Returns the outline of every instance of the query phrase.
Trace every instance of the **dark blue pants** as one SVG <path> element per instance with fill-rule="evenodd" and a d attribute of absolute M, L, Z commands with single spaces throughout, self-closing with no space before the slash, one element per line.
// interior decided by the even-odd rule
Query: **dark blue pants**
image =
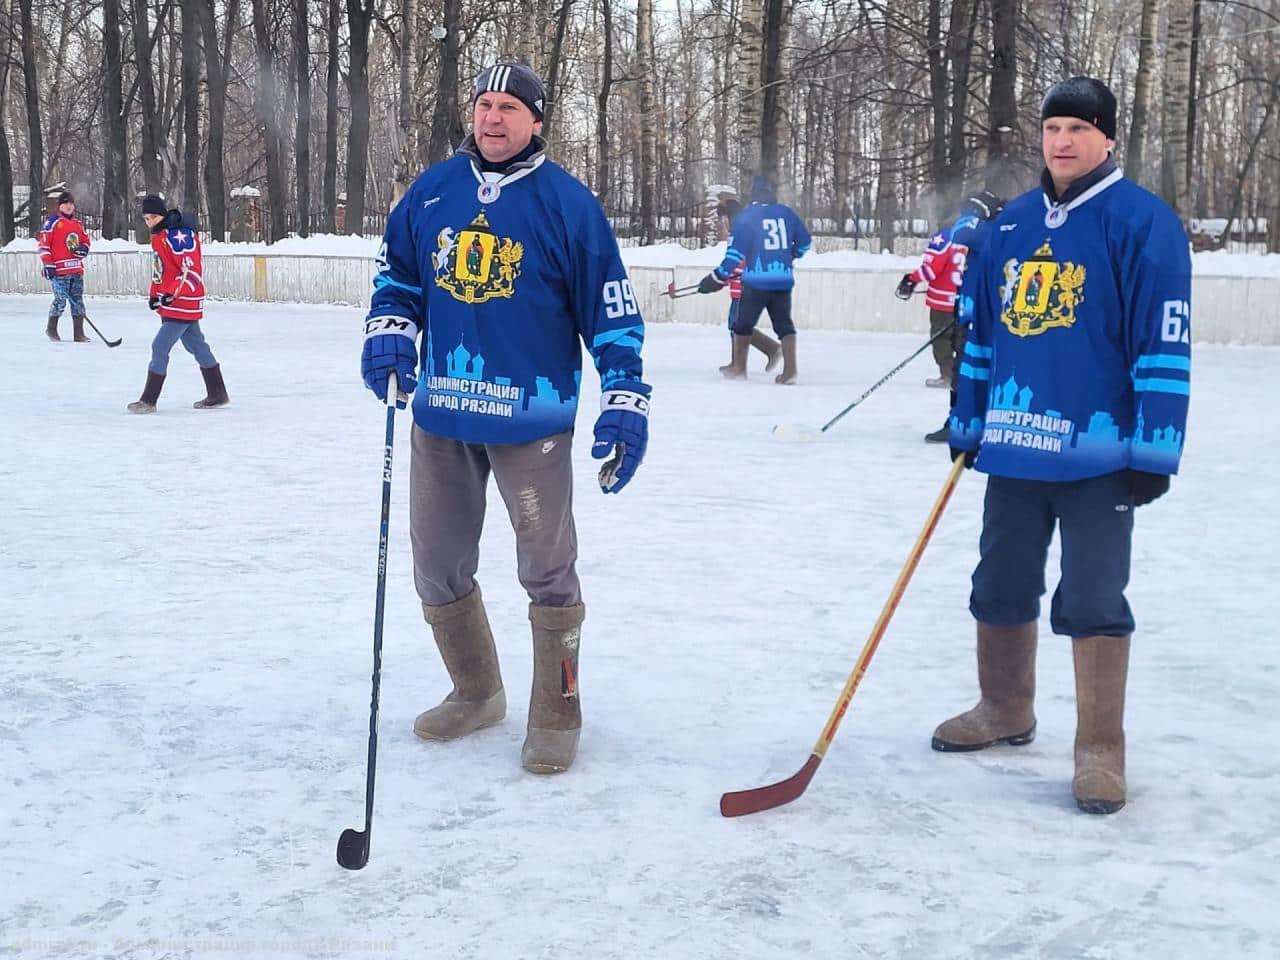
<path fill-rule="evenodd" d="M 1032 481 L 990 476 L 986 490 L 979 562 L 973 574 L 970 611 L 978 621 L 1002 627 L 1039 619 L 1041 597 L 1046 590 L 1045 571 L 1048 550 L 1055 526 L 1059 528 L 1062 555 L 1060 580 L 1051 601 L 1051 625 L 1054 633 L 1074 637 L 1130 635 L 1135 627 L 1124 592 L 1129 578 L 1134 506 L 1126 470 L 1094 478 L 1067 482 Z"/>
<path fill-rule="evenodd" d="M 732 323 L 733 334 L 740 336 L 750 336 L 756 325 L 762 312 L 767 309 L 772 327 L 779 338 L 795 334 L 796 330 L 791 315 L 791 290 L 761 290 L 750 287 L 744 284 L 737 314 Z"/>

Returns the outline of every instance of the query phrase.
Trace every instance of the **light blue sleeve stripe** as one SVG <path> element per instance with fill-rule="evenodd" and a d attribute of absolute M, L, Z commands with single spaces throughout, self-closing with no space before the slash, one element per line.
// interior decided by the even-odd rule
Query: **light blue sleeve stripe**
<path fill-rule="evenodd" d="M 1190 390 L 1189 382 L 1159 378 L 1136 378 L 1134 384 L 1134 392 L 1157 392 L 1178 395 L 1189 396 Z"/>
<path fill-rule="evenodd" d="M 395 280 L 386 274 L 379 273 L 374 277 L 373 282 L 375 289 L 379 289 L 389 286 L 399 288 L 420 296 L 422 293 L 422 288 L 414 286 L 401 282 Z"/>
<path fill-rule="evenodd" d="M 1190 372 L 1190 357 L 1170 354 L 1155 354 L 1139 357 L 1137 363 L 1137 369 L 1144 369 L 1157 367 Z"/>
<path fill-rule="evenodd" d="M 990 379 L 990 370 L 986 368 L 981 368 L 975 367 L 967 363 L 961 363 L 959 368 L 960 375 L 976 381 L 985 381 Z"/>
<path fill-rule="evenodd" d="M 993 354 L 993 348 L 981 346 L 971 342 L 966 342 L 964 350 L 966 355 L 979 359 L 991 360 Z"/>
<path fill-rule="evenodd" d="M 615 343 L 638 351 L 643 341 L 643 325 L 634 325 L 626 327 L 601 332 L 594 339 L 592 345 L 593 350 Z"/>

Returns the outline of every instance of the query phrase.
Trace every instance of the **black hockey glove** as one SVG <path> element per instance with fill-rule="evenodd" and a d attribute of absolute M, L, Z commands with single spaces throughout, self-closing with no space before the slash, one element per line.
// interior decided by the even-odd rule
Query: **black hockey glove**
<path fill-rule="evenodd" d="M 82 259 L 87 257 L 89 254 L 89 247 L 84 244 L 80 244 L 72 249 L 72 253 L 77 257 Z"/>
<path fill-rule="evenodd" d="M 153 295 L 149 297 L 149 308 L 154 311 L 158 309 L 160 305 L 160 297 L 157 295 Z"/>
<path fill-rule="evenodd" d="M 57 278 L 56 266 L 48 265 L 42 268 L 42 273 L 46 280 L 52 281 Z"/>
<path fill-rule="evenodd" d="M 1158 474 L 1132 469 L 1128 473 L 1135 507 L 1148 504 L 1157 499 L 1168 491 L 1170 486 L 1170 476 L 1165 474 Z"/>
<path fill-rule="evenodd" d="M 715 277 L 714 273 L 710 273 L 700 281 L 698 288 L 698 293 L 703 294 L 708 294 L 717 292 L 725 285 Z"/>
<path fill-rule="evenodd" d="M 915 288 L 915 283 L 909 274 L 903 276 L 895 291 L 895 296 L 905 301 L 910 299 L 914 292 Z"/>
<path fill-rule="evenodd" d="M 979 450 L 966 451 L 952 446 L 949 447 L 951 459 L 953 464 L 957 457 L 963 456 L 964 460 L 964 466 L 967 470 L 972 468 Z"/>

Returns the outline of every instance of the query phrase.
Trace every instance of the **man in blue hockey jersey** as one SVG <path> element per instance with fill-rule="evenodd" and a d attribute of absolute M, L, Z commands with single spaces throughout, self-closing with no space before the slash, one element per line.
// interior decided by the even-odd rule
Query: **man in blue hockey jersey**
<path fill-rule="evenodd" d="M 522 764 L 535 774 L 566 771 L 576 757 L 581 723 L 578 683 L 578 647 L 585 611 L 575 568 L 577 545 L 572 506 L 571 444 L 581 378 L 581 342 L 585 342 L 602 381 L 602 409 L 594 429 L 593 457 L 612 457 L 599 476 L 603 492 L 618 492 L 628 483 L 645 454 L 650 387 L 642 381 L 643 322 L 613 234 L 600 206 L 584 185 L 546 157 L 541 131 L 545 92 L 541 80 L 525 65 L 498 62 L 481 73 L 475 84 L 472 131 L 451 158 L 431 167 L 416 180 L 389 216 L 361 355 L 364 382 L 385 403 L 389 372 L 396 371 L 400 389 L 413 392 L 410 523 L 416 588 L 454 688 L 444 702 L 417 717 L 414 733 L 426 740 L 452 740 L 504 719 L 506 706 L 497 653 L 475 576 L 489 475 L 494 476 L 516 535 L 518 575 L 529 596 L 534 650 L 533 683 Z"/>
<path fill-rule="evenodd" d="M 1056 524 L 1061 531 L 1061 577 L 1050 606 L 1052 630 L 1072 638 L 1077 705 L 1073 794 L 1081 810 L 1112 814 L 1126 803 L 1123 715 L 1133 617 L 1124 594 L 1129 576 L 1134 509 L 1166 493 L 1183 448 L 1190 382 L 1190 260 L 1187 236 L 1177 216 L 1161 200 L 1124 178 L 1111 156 L 1116 130 L 1116 98 L 1096 79 L 1075 77 L 1052 86 L 1041 105 L 1042 145 L 1046 167 L 1039 187 L 1011 201 L 993 224 L 963 283 L 959 312 L 972 323 L 958 371 L 957 396 L 950 420 L 952 453 L 988 475 L 979 562 L 973 575 L 970 609 L 976 619 L 980 704 L 936 728 L 932 746 L 941 751 L 979 750 L 999 743 L 1026 744 L 1034 738 L 1035 651 L 1047 550 Z"/>
<path fill-rule="evenodd" d="M 774 331 L 780 339 L 784 369 L 774 378 L 778 384 L 795 384 L 797 377 L 796 331 L 791 312 L 791 295 L 794 284 L 793 262 L 810 250 L 811 237 L 800 217 L 786 205 L 778 203 L 773 189 L 766 177 L 756 176 L 753 180 L 749 206 L 734 219 L 725 258 L 699 285 L 699 293 L 712 293 L 720 289 L 741 265 L 742 292 L 733 326 L 733 352 L 730 364 L 719 369 L 729 379 L 745 379 L 747 358 L 752 340 L 752 334 L 762 312 L 767 308 Z"/>

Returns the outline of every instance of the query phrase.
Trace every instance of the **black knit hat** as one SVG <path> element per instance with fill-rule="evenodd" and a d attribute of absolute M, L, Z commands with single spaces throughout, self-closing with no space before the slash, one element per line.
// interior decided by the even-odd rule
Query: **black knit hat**
<path fill-rule="evenodd" d="M 483 70 L 476 79 L 473 103 L 485 92 L 498 92 L 505 93 L 518 99 L 528 107 L 538 121 L 542 121 L 546 94 L 543 82 L 531 68 L 523 64 L 504 62 L 499 62 Z"/>
<path fill-rule="evenodd" d="M 1095 126 L 1109 139 L 1115 140 L 1117 129 L 1117 104 L 1115 96 L 1105 84 L 1095 78 L 1077 76 L 1059 82 L 1052 86 L 1044 98 L 1041 109 L 1041 122 L 1051 117 L 1072 117 L 1081 119 Z"/>
<path fill-rule="evenodd" d="M 75 201 L 73 196 L 69 191 L 65 191 L 60 192 L 57 198 L 57 205 L 61 205 L 65 203 L 74 203 Z"/>
<path fill-rule="evenodd" d="M 141 211 L 143 215 L 150 214 L 163 216 L 169 211 L 163 198 L 157 195 L 148 195 L 143 198 L 141 205 Z"/>

